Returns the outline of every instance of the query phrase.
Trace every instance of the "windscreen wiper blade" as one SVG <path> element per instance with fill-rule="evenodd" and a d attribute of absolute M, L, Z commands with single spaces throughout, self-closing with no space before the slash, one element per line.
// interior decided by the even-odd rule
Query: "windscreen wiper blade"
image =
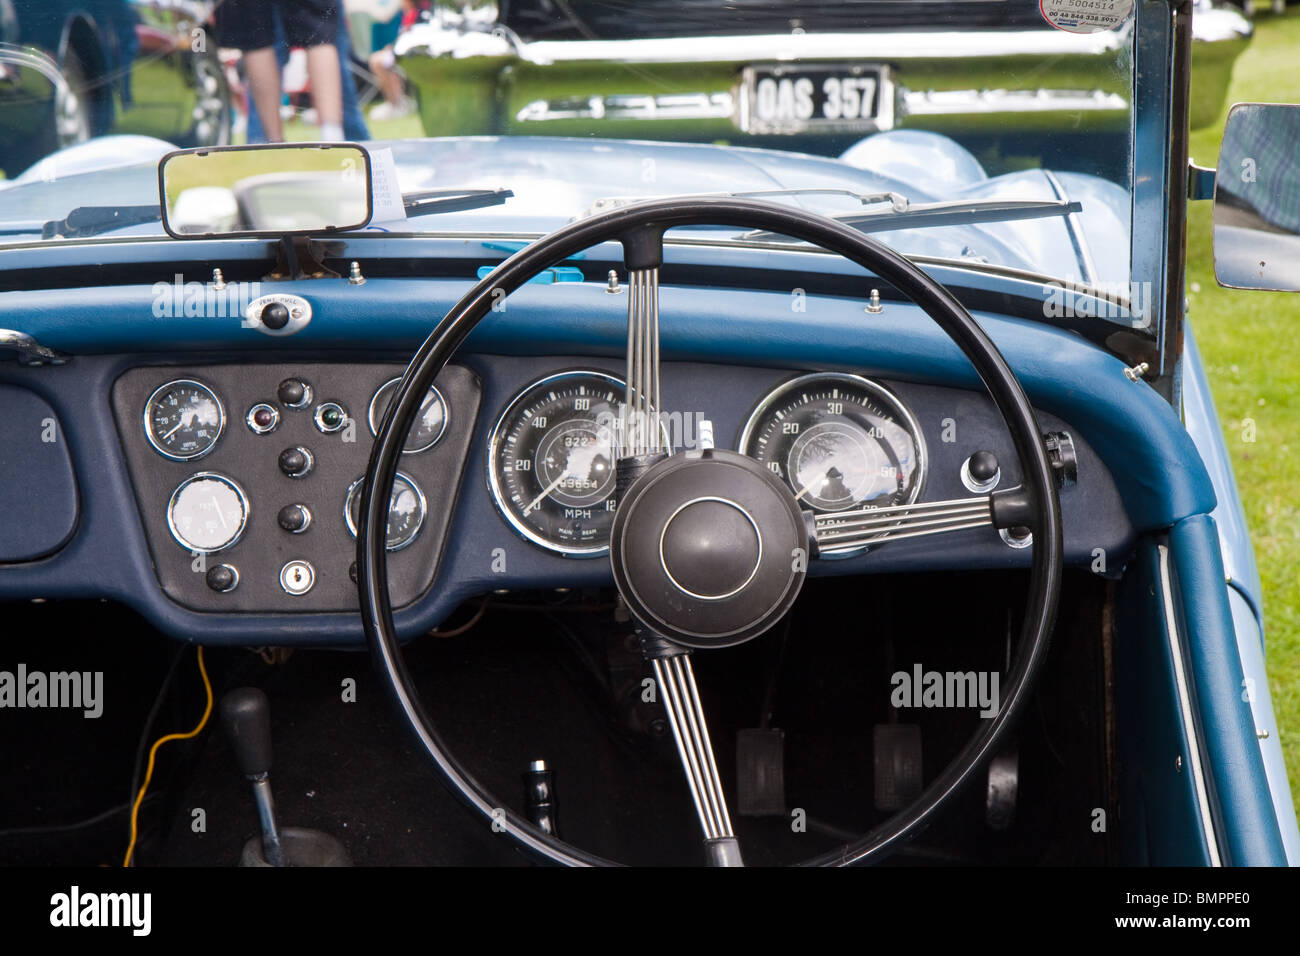
<path fill-rule="evenodd" d="M 64 219 L 46 221 L 41 229 L 42 239 L 60 238 L 79 238 L 92 236 L 128 226 L 161 221 L 160 205 L 115 206 L 79 206 L 70 211 Z"/>
<path fill-rule="evenodd" d="M 407 217 L 467 210 L 502 204 L 514 195 L 512 190 L 504 188 L 495 189 L 452 189 L 426 190 L 402 194 L 403 204 Z"/>
<path fill-rule="evenodd" d="M 832 217 L 837 220 L 867 233 L 902 229 L 1004 222 L 1072 215 L 1082 211 L 1082 204 L 1077 201 L 1055 200 L 959 200 L 907 205 L 904 209 L 893 208 L 887 211 L 848 214 Z M 754 230 L 735 237 L 740 240 L 757 242 L 791 238 L 765 230 Z"/>

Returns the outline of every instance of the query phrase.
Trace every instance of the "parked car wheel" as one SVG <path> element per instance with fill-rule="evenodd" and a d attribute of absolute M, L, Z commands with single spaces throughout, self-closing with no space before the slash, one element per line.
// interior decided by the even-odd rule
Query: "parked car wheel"
<path fill-rule="evenodd" d="M 90 105 L 87 89 L 87 71 L 75 50 L 69 50 L 62 68 L 65 84 L 56 91 L 54 106 L 54 119 L 57 142 L 60 149 L 86 141 L 91 136 Z"/>
<path fill-rule="evenodd" d="M 208 146 L 229 145 L 231 138 L 231 98 L 229 88 L 219 60 L 211 56 L 196 56 L 194 60 L 194 73 L 196 100 L 193 112 L 194 124 L 189 138 L 191 146 Z"/>

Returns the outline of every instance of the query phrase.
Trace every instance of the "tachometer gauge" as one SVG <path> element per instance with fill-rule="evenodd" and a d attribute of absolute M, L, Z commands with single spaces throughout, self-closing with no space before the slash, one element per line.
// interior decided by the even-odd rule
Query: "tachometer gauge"
<path fill-rule="evenodd" d="M 170 459 L 184 461 L 200 458 L 213 449 L 225 425 L 225 410 L 213 391 L 201 383 L 190 380 L 175 380 L 162 385 L 151 394 L 144 409 L 144 427 L 148 440 L 158 453 Z"/>
<path fill-rule="evenodd" d="M 432 447 L 441 437 L 447 425 L 447 407 L 442 395 L 436 388 L 431 386 L 422 401 L 419 412 L 406 438 L 403 448 L 404 453 L 420 452 Z M 372 435 L 377 435 L 380 424 L 400 380 L 396 378 L 386 383 L 375 392 L 368 409 L 368 422 Z"/>
<path fill-rule="evenodd" d="M 907 408 L 885 388 L 860 376 L 834 373 L 819 373 L 799 377 L 780 386 L 761 401 L 741 432 L 740 451 L 760 461 L 789 485 L 802 505 L 819 513 L 913 503 L 919 493 L 924 476 L 925 450 L 919 427 Z"/>
<path fill-rule="evenodd" d="M 620 379 L 600 371 L 570 371 L 547 377 L 528 387 L 512 401 L 494 427 L 490 444 L 489 478 L 492 495 L 501 513 L 522 536 L 545 548 L 568 556 L 593 556 L 606 553 L 616 504 L 614 496 L 617 455 L 614 432 L 626 386 Z"/>
<path fill-rule="evenodd" d="M 399 471 L 395 477 L 393 488 L 390 497 L 386 528 L 386 550 L 391 552 L 401 550 L 413 541 L 421 528 L 427 508 L 426 500 L 422 492 L 412 479 Z M 344 516 L 350 533 L 355 539 L 359 522 L 359 512 L 364 478 L 358 478 L 348 488 L 345 501 Z"/>
<path fill-rule="evenodd" d="M 249 512 L 249 502 L 241 486 L 232 479 L 216 473 L 200 472 L 183 481 L 174 491 L 168 506 L 167 517 L 169 528 L 178 543 L 191 552 L 209 554 L 225 550 L 238 542 L 246 526 Z"/>

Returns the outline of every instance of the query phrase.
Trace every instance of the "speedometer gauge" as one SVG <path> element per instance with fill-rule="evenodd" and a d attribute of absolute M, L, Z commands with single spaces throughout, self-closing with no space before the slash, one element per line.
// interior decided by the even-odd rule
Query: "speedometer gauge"
<path fill-rule="evenodd" d="M 489 480 L 494 501 L 504 517 L 525 538 L 549 550 L 572 556 L 593 556 L 606 553 L 616 504 L 614 496 L 616 469 L 615 425 L 626 387 L 619 378 L 598 371 L 570 371 L 547 377 L 528 387 L 511 402 L 495 426 L 490 443 Z"/>
<path fill-rule="evenodd" d="M 741 435 L 739 450 L 765 464 L 774 474 L 786 481 L 802 505 L 816 512 L 825 513 L 912 503 L 919 493 L 924 476 L 925 448 L 917 423 L 905 406 L 887 389 L 864 378 L 848 374 L 816 373 L 791 380 L 767 395 L 752 413 Z"/>

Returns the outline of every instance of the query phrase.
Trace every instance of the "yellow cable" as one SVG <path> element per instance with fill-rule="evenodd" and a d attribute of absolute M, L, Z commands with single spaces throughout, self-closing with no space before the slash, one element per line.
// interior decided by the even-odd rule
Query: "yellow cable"
<path fill-rule="evenodd" d="M 151 746 L 145 776 L 132 808 L 131 817 L 130 840 L 122 866 L 130 868 L 138 834 L 137 825 L 139 811 L 150 783 L 155 764 L 155 756 L 160 746 L 170 741 L 190 739 L 196 736 L 204 729 L 212 711 L 213 699 L 212 687 L 205 666 L 203 645 L 197 648 L 197 661 L 206 692 L 206 704 L 204 712 L 197 726 L 189 733 L 174 733 L 161 737 Z"/>

